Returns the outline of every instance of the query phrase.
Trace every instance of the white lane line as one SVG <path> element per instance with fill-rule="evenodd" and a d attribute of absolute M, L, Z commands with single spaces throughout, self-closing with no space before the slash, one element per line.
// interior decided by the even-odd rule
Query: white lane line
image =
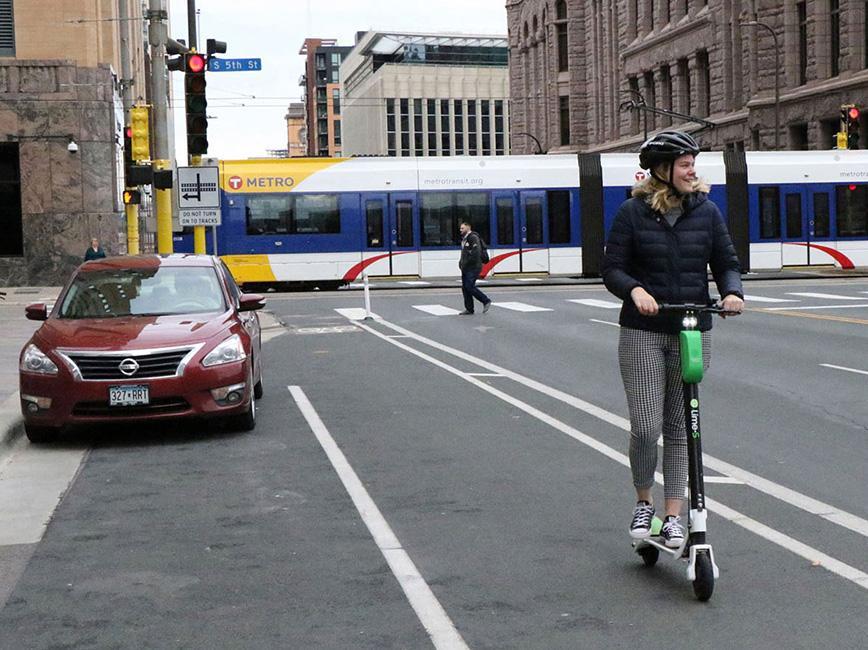
<path fill-rule="evenodd" d="M 364 308 L 336 308 L 335 311 L 348 319 L 352 321 L 359 321 L 364 320 L 367 314 Z M 370 315 L 372 318 L 379 319 L 378 315 L 371 313 Z"/>
<path fill-rule="evenodd" d="M 430 305 L 412 305 L 413 308 L 430 314 L 439 316 L 452 315 L 456 315 L 460 313 L 459 310 L 442 305 L 436 304 Z"/>
<path fill-rule="evenodd" d="M 0 475 L 0 546 L 39 543 L 50 520 L 61 499 L 75 478 L 88 449 L 60 449 L 47 446 L 33 446 L 22 439 L 2 467 Z"/>
<path fill-rule="evenodd" d="M 809 513 L 868 537 L 868 521 L 862 518 L 778 484 L 712 456 L 703 454 L 704 466 L 718 473 L 728 475 L 741 481 L 752 488 Z M 630 431 L 629 420 L 579 398 L 508 370 L 462 351 L 439 343 L 386 321 L 379 321 L 384 325 L 395 331 L 405 334 L 415 340 L 496 373 L 527 387 L 571 406 L 626 431 Z"/>
<path fill-rule="evenodd" d="M 843 300 L 858 301 L 863 299 L 859 297 L 836 294 L 825 293 L 805 292 L 787 292 L 786 295 L 790 295 L 803 297 L 827 299 Z"/>
<path fill-rule="evenodd" d="M 620 327 L 619 323 L 608 321 L 596 319 L 589 319 L 590 322 L 594 322 L 596 323 L 608 325 L 616 327 Z"/>
<path fill-rule="evenodd" d="M 520 312 L 549 312 L 553 311 L 552 309 L 535 306 L 520 302 L 504 302 L 496 301 L 492 303 L 495 307 L 497 307 Z"/>
<path fill-rule="evenodd" d="M 470 376 L 475 377 L 503 377 L 503 375 L 496 373 L 466 373 Z"/>
<path fill-rule="evenodd" d="M 868 371 L 851 368 L 839 366 L 831 364 L 826 364 L 822 363 L 818 365 L 825 367 L 859 374 L 868 375 Z"/>
<path fill-rule="evenodd" d="M 630 467 L 629 458 L 625 455 L 538 409 L 520 400 L 477 379 L 458 369 L 400 342 L 392 340 L 385 335 L 366 325 L 359 326 L 376 336 L 472 384 L 583 444 L 626 467 Z M 747 516 L 708 497 L 706 503 L 710 511 L 756 534 L 761 537 L 790 551 L 868 590 L 868 574 L 861 571 Z M 659 472 L 655 472 L 655 481 L 659 484 L 663 485 L 663 475 Z"/>
<path fill-rule="evenodd" d="M 727 476 L 705 476 L 703 480 L 707 483 L 722 484 L 728 484 L 741 485 L 744 483 L 737 479 Z"/>
<path fill-rule="evenodd" d="M 463 649 L 468 647 L 443 608 L 405 550 L 345 456 L 327 429 L 303 391 L 299 386 L 288 386 L 289 391 L 329 459 L 380 550 L 436 648 L 450 649 Z"/>
<path fill-rule="evenodd" d="M 799 302 L 798 300 L 788 299 L 775 298 L 752 295 L 745 295 L 745 301 L 750 303 L 754 302 L 763 303 L 786 303 Z"/>
<path fill-rule="evenodd" d="M 798 311 L 811 310 L 832 309 L 836 309 L 859 308 L 868 307 L 868 304 L 850 304 L 838 305 L 805 306 L 783 307 L 771 307 L 763 308 L 764 311 Z"/>
<path fill-rule="evenodd" d="M 568 302 L 607 309 L 621 309 L 622 303 L 604 300 L 594 299 L 568 299 L 567 302 Z"/>

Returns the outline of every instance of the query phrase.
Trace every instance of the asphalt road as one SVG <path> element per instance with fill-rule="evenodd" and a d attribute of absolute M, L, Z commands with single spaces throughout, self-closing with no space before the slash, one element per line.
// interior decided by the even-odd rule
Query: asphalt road
<path fill-rule="evenodd" d="M 868 280 L 747 283 L 749 312 L 714 324 L 712 366 L 701 387 L 710 535 L 721 574 L 709 603 L 696 602 L 680 561 L 663 560 L 649 570 L 631 549 L 626 529 L 634 502 L 626 462 L 626 407 L 616 361 L 617 311 L 601 286 L 491 289 L 491 312 L 463 318 L 448 314 L 462 308 L 459 290 L 374 291 L 371 310 L 380 318 L 360 321 L 364 305 L 360 291 L 270 295 L 269 306 L 285 323 L 287 332 L 267 342 L 266 392 L 254 433 L 240 434 L 203 425 L 112 429 L 71 436 L 59 451 L 84 458 L 40 542 L 0 546 L 0 594 L 8 595 L 0 615 L 0 647 L 272 647 L 299 648 L 633 648 L 651 644 L 677 648 L 859 648 L 868 636 L 868 501 L 865 478 L 868 440 Z"/>

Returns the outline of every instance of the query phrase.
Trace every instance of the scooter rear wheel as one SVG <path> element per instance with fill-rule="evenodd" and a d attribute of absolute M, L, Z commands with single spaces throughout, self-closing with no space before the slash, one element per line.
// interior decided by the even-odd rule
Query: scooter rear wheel
<path fill-rule="evenodd" d="M 659 550 L 653 546 L 648 545 L 637 549 L 637 553 L 642 557 L 645 566 L 652 567 L 657 563 L 659 556 Z"/>
<path fill-rule="evenodd" d="M 710 557 L 705 553 L 697 553 L 695 563 L 696 578 L 693 582 L 693 587 L 694 593 L 697 599 L 703 602 L 709 600 L 713 593 L 715 580 L 712 562 Z"/>

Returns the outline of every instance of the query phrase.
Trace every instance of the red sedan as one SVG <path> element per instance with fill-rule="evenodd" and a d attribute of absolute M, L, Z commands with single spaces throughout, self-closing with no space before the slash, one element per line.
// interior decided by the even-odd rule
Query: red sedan
<path fill-rule="evenodd" d="M 219 258 L 200 255 L 110 257 L 85 263 L 77 269 L 49 313 L 45 303 L 27 306 L 26 318 L 45 321 L 25 345 L 20 356 L 20 394 L 26 434 L 32 442 L 51 442 L 65 425 L 202 416 L 231 418 L 234 425 L 245 431 L 255 427 L 255 399 L 262 395 L 261 337 L 257 313 L 266 303 L 261 295 L 241 293 L 227 267 Z"/>

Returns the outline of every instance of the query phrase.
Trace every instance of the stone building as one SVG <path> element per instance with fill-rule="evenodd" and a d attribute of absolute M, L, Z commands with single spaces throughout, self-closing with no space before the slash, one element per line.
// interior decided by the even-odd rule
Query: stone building
<path fill-rule="evenodd" d="M 671 125 L 696 131 L 700 124 L 636 109 L 641 104 L 705 119 L 716 126 L 701 133 L 701 143 L 713 149 L 775 149 L 822 149 L 829 149 L 838 130 L 842 104 L 868 105 L 868 17 L 864 0 L 806 0 L 793 2 L 748 0 L 507 0 L 510 47 L 510 78 L 514 153 L 531 153 L 535 144 L 517 134 L 526 131 L 545 143 L 546 151 L 635 151 L 646 134 Z M 775 135 L 776 114 L 780 127 Z M 777 82 L 779 99 L 774 101 Z"/>
<path fill-rule="evenodd" d="M 287 157 L 302 157 L 307 155 L 306 129 L 305 126 L 305 104 L 298 102 L 294 102 L 289 104 L 285 118 L 287 125 Z"/>
<path fill-rule="evenodd" d="M 61 284 L 81 259 L 92 235 L 100 238 L 109 254 L 118 253 L 122 246 L 123 107 L 120 101 L 120 47 L 130 47 L 133 97 L 145 97 L 144 23 L 140 1 L 129 0 L 124 8 L 133 20 L 119 21 L 119 1 L 95 3 L 87 0 L 70 0 L 59 5 L 33 0 L 15 0 L 0 0 L 0 230 L 0 286 Z"/>
<path fill-rule="evenodd" d="M 502 36 L 466 34 L 403 33 L 373 31 L 359 32 L 356 44 L 345 60 L 340 72 L 344 78 L 343 95 L 344 151 L 346 155 L 423 156 L 477 155 L 503 155 L 509 152 L 509 96 L 507 39 Z"/>

